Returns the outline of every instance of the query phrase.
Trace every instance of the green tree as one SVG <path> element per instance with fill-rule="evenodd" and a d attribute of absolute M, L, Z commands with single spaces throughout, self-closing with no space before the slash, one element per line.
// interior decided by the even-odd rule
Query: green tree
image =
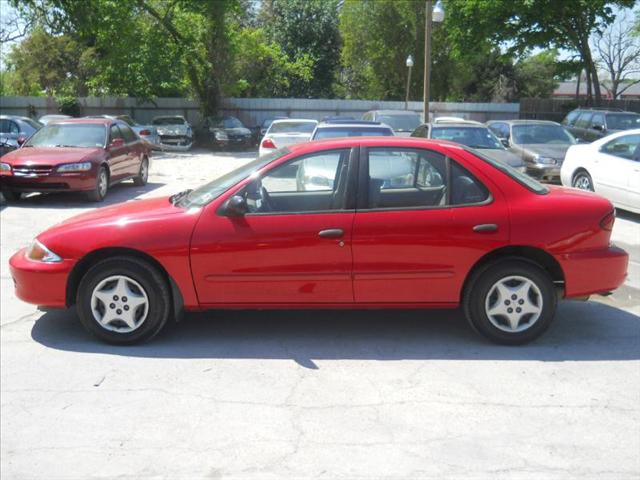
<path fill-rule="evenodd" d="M 309 80 L 295 75 L 289 78 L 288 97 L 332 97 L 334 80 L 338 70 L 340 59 L 340 35 L 338 25 L 338 0 L 263 0 L 258 23 L 264 27 L 268 40 L 278 45 L 292 63 L 302 60 L 313 62 L 312 74 Z"/>
<path fill-rule="evenodd" d="M 39 95 L 43 93 L 50 95 L 55 95 L 75 92 L 83 86 L 85 80 L 82 75 L 83 70 L 80 65 L 80 60 L 78 56 L 79 45 L 68 35 L 53 36 L 40 28 L 36 28 L 20 43 L 11 48 L 6 61 L 8 70 L 12 72 L 10 78 L 11 90 L 20 95 Z"/>
<path fill-rule="evenodd" d="M 507 46 L 510 51 L 523 53 L 534 47 L 548 48 L 555 47 L 577 52 L 588 77 L 588 92 L 591 97 L 592 87 L 596 103 L 600 102 L 601 96 L 597 70 L 589 43 L 589 38 L 593 32 L 601 31 L 615 19 L 614 6 L 623 7 L 633 6 L 635 0 L 448 0 L 445 4 L 448 16 L 447 24 L 452 38 L 459 49 L 463 50 L 475 48 L 478 42 L 489 40 Z"/>
<path fill-rule="evenodd" d="M 98 72 L 89 84 L 94 92 L 148 96 L 160 93 L 179 93 L 186 87 L 199 101 L 204 114 L 214 114 L 219 108 L 223 85 L 227 78 L 231 62 L 227 21 L 240 15 L 240 0 L 201 1 L 197 0 L 11 0 L 27 17 L 41 19 L 52 32 L 69 34 L 92 51 L 90 58 Z"/>
<path fill-rule="evenodd" d="M 524 58 L 515 65 L 514 74 L 517 93 L 518 97 L 539 97 L 541 98 L 550 97 L 553 92 L 558 85 L 558 76 L 559 70 L 557 58 L 558 50 L 549 50 Z"/>

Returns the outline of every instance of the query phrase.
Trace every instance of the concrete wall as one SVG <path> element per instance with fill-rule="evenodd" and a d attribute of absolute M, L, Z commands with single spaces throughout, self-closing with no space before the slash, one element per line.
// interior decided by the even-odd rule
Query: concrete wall
<path fill-rule="evenodd" d="M 366 111 L 377 109 L 404 109 L 404 102 L 387 101 L 294 99 L 228 98 L 223 100 L 223 113 L 236 116 L 249 126 L 260 124 L 266 118 L 282 115 L 292 117 L 318 119 L 330 115 L 343 115 L 358 118 Z M 82 115 L 113 114 L 128 114 L 141 123 L 148 123 L 154 116 L 172 114 L 184 115 L 192 124 L 198 123 L 201 115 L 196 101 L 180 98 L 159 98 L 149 102 L 141 102 L 134 98 L 100 97 L 79 98 Z M 457 116 L 472 120 L 485 121 L 493 119 L 519 118 L 519 104 L 495 103 L 454 103 L 432 102 L 430 108 L 433 116 Z M 55 99 L 47 97 L 0 97 L 0 110 L 2 114 L 29 115 L 30 111 L 35 113 L 36 118 L 46 114 L 59 113 Z M 418 112 L 422 111 L 422 102 L 409 102 L 409 109 Z"/>

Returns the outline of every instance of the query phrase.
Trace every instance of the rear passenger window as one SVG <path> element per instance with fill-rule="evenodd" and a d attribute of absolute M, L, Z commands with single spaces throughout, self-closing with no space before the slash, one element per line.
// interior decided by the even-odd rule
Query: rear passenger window
<path fill-rule="evenodd" d="M 367 208 L 374 209 L 382 208 L 391 209 L 443 207 L 449 205 L 465 205 L 481 203 L 489 199 L 490 194 L 486 187 L 469 172 L 454 161 L 437 152 L 419 149 L 371 148 L 368 155 L 368 174 Z"/>
<path fill-rule="evenodd" d="M 582 112 L 578 118 L 575 123 L 575 126 L 579 128 L 588 128 L 589 124 L 592 114 L 591 112 Z"/>
<path fill-rule="evenodd" d="M 482 203 L 489 199 L 489 192 L 483 184 L 479 181 L 467 170 L 454 161 L 450 160 L 451 187 L 450 202 L 451 205 L 468 205 Z"/>
<path fill-rule="evenodd" d="M 580 113 L 579 111 L 575 111 L 570 112 L 562 123 L 563 124 L 573 126 L 575 122 Z"/>

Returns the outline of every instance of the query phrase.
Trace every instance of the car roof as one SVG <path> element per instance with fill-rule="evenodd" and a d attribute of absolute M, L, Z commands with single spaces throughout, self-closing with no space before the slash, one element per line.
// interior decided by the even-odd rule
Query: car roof
<path fill-rule="evenodd" d="M 63 124 L 97 124 L 108 125 L 114 123 L 119 123 L 120 121 L 108 118 L 64 118 L 54 122 L 58 125 Z"/>
<path fill-rule="evenodd" d="M 13 115 L 6 115 L 2 114 L 4 115 L 0 115 L 0 119 L 20 120 L 23 121 L 37 121 L 25 116 Z"/>
<path fill-rule="evenodd" d="M 511 125 L 532 125 L 536 124 L 545 125 L 553 125 L 562 126 L 558 123 L 553 121 L 544 120 L 528 119 L 511 119 L 507 120 L 494 120 L 487 122 L 487 125 L 498 123 L 505 123 Z"/>
<path fill-rule="evenodd" d="M 409 114 L 414 115 L 420 115 L 416 112 L 411 110 L 372 110 L 366 113 L 376 113 L 388 115 L 405 115 Z"/>
<path fill-rule="evenodd" d="M 314 123 L 318 123 L 318 121 L 317 120 L 309 119 L 289 118 L 280 118 L 282 119 L 277 119 L 272 122 L 272 124 L 276 124 L 293 122 Z"/>
<path fill-rule="evenodd" d="M 292 145 L 286 147 L 293 153 L 300 154 L 309 153 L 327 148 L 349 148 L 362 145 L 370 146 L 391 147 L 420 148 L 426 148 L 434 146 L 462 149 L 461 145 L 447 140 L 431 139 L 416 137 L 376 136 L 366 136 L 361 137 L 343 137 L 318 140 Z"/>

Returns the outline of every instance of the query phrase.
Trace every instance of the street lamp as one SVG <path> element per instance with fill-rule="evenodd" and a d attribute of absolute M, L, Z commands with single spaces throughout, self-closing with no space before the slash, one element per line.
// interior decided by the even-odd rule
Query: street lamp
<path fill-rule="evenodd" d="M 406 60 L 406 65 L 408 68 L 408 73 L 406 90 L 405 105 L 405 110 L 408 110 L 409 93 L 410 87 L 411 69 L 414 65 L 414 60 L 412 55 L 409 55 Z"/>
<path fill-rule="evenodd" d="M 431 44 L 432 22 L 440 23 L 444 20 L 445 12 L 441 0 L 437 1 L 434 8 L 432 0 L 426 0 L 425 10 L 425 37 L 424 41 L 425 45 L 424 52 L 424 83 L 423 100 L 424 122 L 429 123 L 429 107 L 430 85 L 431 51 Z"/>

